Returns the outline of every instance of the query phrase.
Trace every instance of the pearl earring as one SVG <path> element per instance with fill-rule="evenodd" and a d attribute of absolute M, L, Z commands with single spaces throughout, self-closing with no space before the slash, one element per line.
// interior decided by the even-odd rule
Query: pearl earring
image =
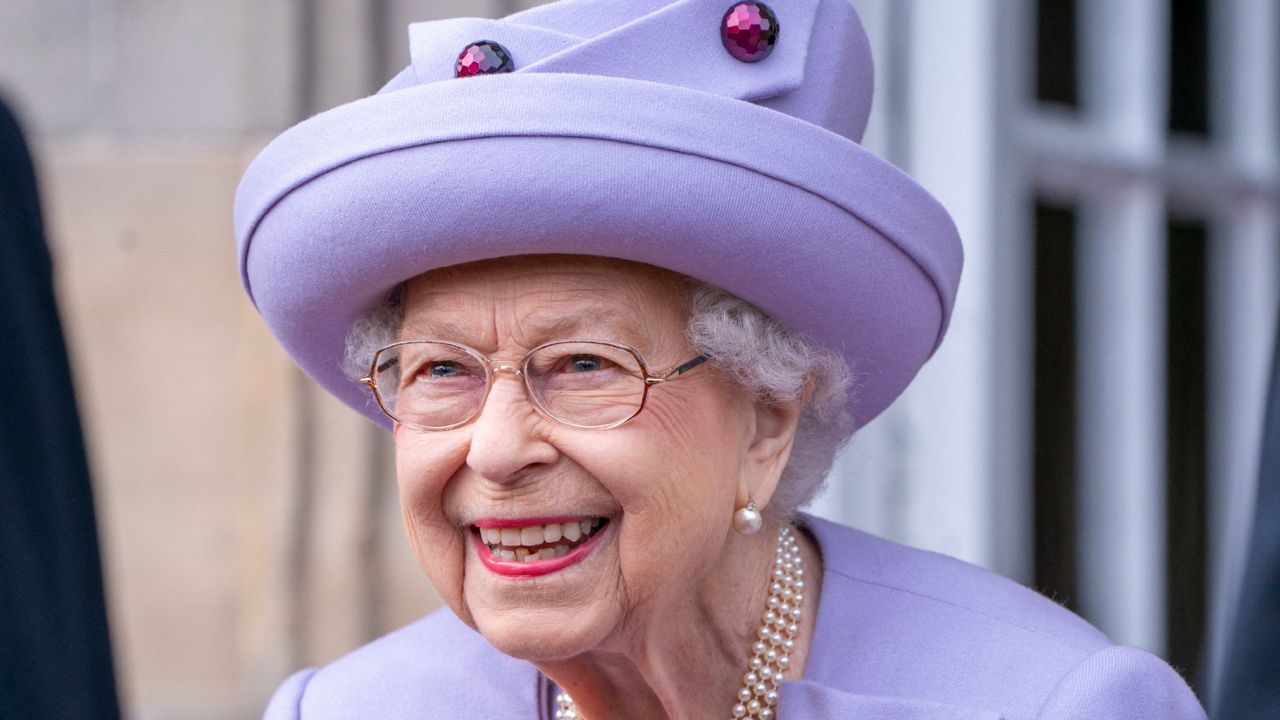
<path fill-rule="evenodd" d="M 749 500 L 746 506 L 737 510 L 734 514 L 733 519 L 733 525 L 735 530 L 739 533 L 745 535 L 751 535 L 756 533 L 762 528 L 762 516 L 756 505 L 755 500 Z"/>

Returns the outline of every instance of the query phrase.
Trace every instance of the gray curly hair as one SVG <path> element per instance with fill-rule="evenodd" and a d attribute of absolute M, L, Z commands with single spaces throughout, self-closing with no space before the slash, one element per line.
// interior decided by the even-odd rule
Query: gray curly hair
<path fill-rule="evenodd" d="M 792 450 L 765 515 L 775 521 L 790 520 L 799 508 L 818 496 L 838 450 L 851 436 L 855 425 L 845 403 L 851 388 L 851 370 L 839 354 L 810 341 L 735 295 L 689 278 L 683 288 L 688 320 L 685 335 L 696 351 L 711 358 L 708 363 L 760 401 L 775 403 L 793 402 L 800 399 L 811 376 L 812 389 L 800 416 Z M 359 318 L 348 335 L 343 369 L 354 381 L 365 374 L 376 350 L 397 340 L 404 316 L 400 292 L 396 291 L 388 302 Z"/>

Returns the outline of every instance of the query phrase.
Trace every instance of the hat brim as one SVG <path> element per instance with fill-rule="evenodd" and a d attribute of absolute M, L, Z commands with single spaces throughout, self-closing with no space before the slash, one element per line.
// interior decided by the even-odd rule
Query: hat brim
<path fill-rule="evenodd" d="M 848 406 L 858 427 L 875 417 L 903 390 L 936 348 L 947 327 L 959 277 L 962 250 L 953 222 L 936 200 L 898 169 L 843 137 L 773 110 L 704 92 L 644 81 L 594 76 L 533 73 L 487 76 L 423 85 L 367 98 L 315 116 L 279 136 L 250 166 L 236 196 L 236 226 L 243 284 L 272 331 L 304 371 L 343 401 L 379 424 L 388 425 L 365 388 L 343 374 L 345 339 L 354 320 L 385 300 L 393 287 L 431 269 L 502 256 L 555 253 L 608 256 L 660 266 L 726 289 L 846 358 L 856 378 Z"/>

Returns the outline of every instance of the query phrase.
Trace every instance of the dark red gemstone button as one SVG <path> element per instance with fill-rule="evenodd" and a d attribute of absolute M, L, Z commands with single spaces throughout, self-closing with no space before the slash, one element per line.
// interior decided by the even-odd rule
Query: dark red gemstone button
<path fill-rule="evenodd" d="M 458 57 L 455 66 L 455 76 L 459 78 L 485 74 L 490 74 L 511 72 L 514 68 L 514 64 L 508 51 L 496 41 L 480 40 L 465 47 Z"/>
<path fill-rule="evenodd" d="M 759 2 L 740 2 L 731 6 L 725 14 L 721 24 L 721 34 L 723 43 L 727 51 L 738 60 L 745 62 L 758 62 L 768 56 L 772 51 L 777 41 L 779 33 L 779 26 L 776 14 L 766 4 Z"/>

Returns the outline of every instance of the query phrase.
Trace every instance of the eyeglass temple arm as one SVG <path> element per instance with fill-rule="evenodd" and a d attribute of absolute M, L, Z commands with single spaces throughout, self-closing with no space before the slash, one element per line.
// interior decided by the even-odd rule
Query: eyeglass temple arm
<path fill-rule="evenodd" d="M 375 377 L 393 366 L 398 364 L 400 358 L 393 358 L 379 365 L 364 377 L 360 378 L 359 382 L 371 387 L 375 384 Z"/>
<path fill-rule="evenodd" d="M 700 355 L 689 361 L 669 370 L 661 375 L 645 379 L 651 384 L 654 384 L 674 379 L 709 360 L 711 358 L 707 355 Z"/>

